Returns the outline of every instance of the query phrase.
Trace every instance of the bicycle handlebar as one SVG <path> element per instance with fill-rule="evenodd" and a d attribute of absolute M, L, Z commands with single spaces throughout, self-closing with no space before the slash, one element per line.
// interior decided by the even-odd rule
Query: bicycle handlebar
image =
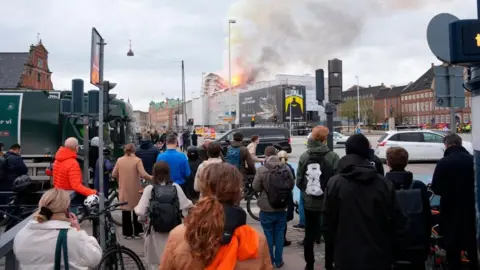
<path fill-rule="evenodd" d="M 91 214 L 93 213 L 90 210 L 87 216 L 86 214 L 80 221 L 81 222 L 87 219 L 97 218 L 98 217 L 103 214 L 116 210 L 112 208 L 116 208 L 120 206 L 126 205 L 129 203 L 127 202 L 119 202 L 121 203 L 117 203 L 110 205 L 106 206 L 101 212 Z M 96 209 L 98 206 L 99 205 L 95 205 Z"/>

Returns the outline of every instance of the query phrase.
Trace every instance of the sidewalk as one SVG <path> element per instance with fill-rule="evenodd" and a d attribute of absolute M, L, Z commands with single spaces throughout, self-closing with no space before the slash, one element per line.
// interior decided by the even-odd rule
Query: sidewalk
<path fill-rule="evenodd" d="M 305 263 L 303 257 L 303 247 L 297 243 L 302 240 L 304 236 L 304 230 L 296 230 L 291 227 L 298 222 L 293 220 L 288 225 L 287 239 L 292 241 L 292 245 L 284 248 L 284 259 L 285 265 L 281 269 L 290 270 L 299 270 L 304 268 Z M 117 236 L 121 244 L 126 246 L 131 249 L 144 260 L 144 243 L 143 239 L 133 240 L 127 240 L 122 237 L 122 232 L 121 227 L 117 227 Z M 323 258 L 324 245 L 315 245 L 316 269 L 324 269 Z M 254 220 L 249 217 L 247 223 L 256 229 L 259 233 L 263 233 L 259 222 Z M 88 221 L 81 224 L 82 229 L 86 230 L 90 235 L 92 230 L 91 224 Z"/>

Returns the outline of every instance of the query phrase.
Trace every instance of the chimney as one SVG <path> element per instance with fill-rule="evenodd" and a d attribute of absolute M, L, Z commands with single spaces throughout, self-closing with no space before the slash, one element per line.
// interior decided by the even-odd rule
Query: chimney
<path fill-rule="evenodd" d="M 383 82 L 381 84 L 382 89 L 383 88 L 385 87 L 385 86 Z"/>
<path fill-rule="evenodd" d="M 368 85 L 368 88 L 371 88 L 371 85 Z"/>
<path fill-rule="evenodd" d="M 434 63 L 431 63 L 431 68 L 435 67 L 434 66 Z"/>

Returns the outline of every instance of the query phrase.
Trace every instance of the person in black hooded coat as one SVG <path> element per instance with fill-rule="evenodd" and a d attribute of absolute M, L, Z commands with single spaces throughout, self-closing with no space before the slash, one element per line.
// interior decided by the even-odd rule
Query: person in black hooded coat
<path fill-rule="evenodd" d="M 427 189 L 427 187 L 422 181 L 414 180 L 412 172 L 404 170 L 408 163 L 409 154 L 403 147 L 390 147 L 386 153 L 387 164 L 391 170 L 385 174 L 385 178 L 393 183 L 395 190 L 408 189 L 410 186 L 412 190 L 419 189 L 421 194 L 423 214 L 423 241 L 414 243 L 416 244 L 423 243 L 423 245 L 413 246 L 406 246 L 406 249 L 396 254 L 396 261 L 406 261 L 410 263 L 409 265 L 396 265 L 394 269 L 425 270 L 425 262 L 430 251 L 431 233 L 431 219 L 432 215 L 430 205 L 429 195 Z"/>
<path fill-rule="evenodd" d="M 452 133 L 444 137 L 444 142 L 446 149 L 443 157 L 437 164 L 433 175 L 431 188 L 435 194 L 440 196 L 440 216 L 439 233 L 443 238 L 443 244 L 446 251 L 447 262 L 450 269 L 461 269 L 460 254 L 462 249 L 468 252 L 470 263 L 470 269 L 478 269 L 478 264 L 476 234 L 475 184 L 474 167 L 474 161 L 473 157 L 462 145 L 462 138 L 456 134 Z"/>
<path fill-rule="evenodd" d="M 340 159 L 337 168 L 337 174 L 329 180 L 325 191 L 324 214 L 324 223 L 327 239 L 333 246 L 333 258 L 335 269 L 348 270 L 380 270 L 391 269 L 394 262 L 394 248 L 400 248 L 406 229 L 406 218 L 397 202 L 394 188 L 391 182 L 385 181 L 384 177 L 379 174 L 369 159 L 370 147 L 368 139 L 362 134 L 351 135 L 346 144 L 346 156 Z M 325 257 L 332 256 L 327 249 Z"/>
<path fill-rule="evenodd" d="M 145 170 L 148 174 L 152 175 L 153 167 L 160 152 L 158 148 L 157 147 L 153 145 L 152 141 L 147 138 L 144 137 L 142 141 L 140 141 L 140 146 L 136 151 L 135 155 L 142 160 L 143 165 Z"/>

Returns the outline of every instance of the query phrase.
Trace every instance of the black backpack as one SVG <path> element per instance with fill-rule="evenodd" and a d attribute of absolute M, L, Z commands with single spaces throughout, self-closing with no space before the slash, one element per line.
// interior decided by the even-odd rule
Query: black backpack
<path fill-rule="evenodd" d="M 266 163 L 265 167 L 269 170 L 267 176 L 268 187 L 267 194 L 268 201 L 271 207 L 275 209 L 282 209 L 287 207 L 292 195 L 292 189 L 289 184 L 289 174 L 291 173 L 290 168 L 283 164 L 273 165 Z"/>
<path fill-rule="evenodd" d="M 304 169 L 305 173 L 304 179 L 306 180 L 306 189 L 307 195 L 314 196 L 322 196 L 327 186 L 327 182 L 333 175 L 333 170 L 332 165 L 327 163 L 325 157 L 331 150 L 321 153 L 315 152 L 308 150 L 308 158 L 304 165 Z M 319 194 L 321 195 L 314 195 Z"/>
<path fill-rule="evenodd" d="M 167 233 L 169 232 L 178 225 L 181 224 L 181 215 L 178 196 L 176 187 L 171 183 L 164 185 L 153 185 L 149 208 L 149 223 L 150 221 L 149 231 L 152 227 L 154 231 L 160 233 Z"/>
<path fill-rule="evenodd" d="M 422 193 L 420 189 L 412 189 L 414 184 L 415 180 L 413 180 L 410 186 L 405 188 L 402 185 L 401 189 L 396 190 L 397 199 L 400 206 L 402 210 L 407 217 L 407 231 L 405 237 L 405 248 L 408 250 L 423 250 L 425 247 L 425 230 L 424 209 L 423 204 Z"/>

